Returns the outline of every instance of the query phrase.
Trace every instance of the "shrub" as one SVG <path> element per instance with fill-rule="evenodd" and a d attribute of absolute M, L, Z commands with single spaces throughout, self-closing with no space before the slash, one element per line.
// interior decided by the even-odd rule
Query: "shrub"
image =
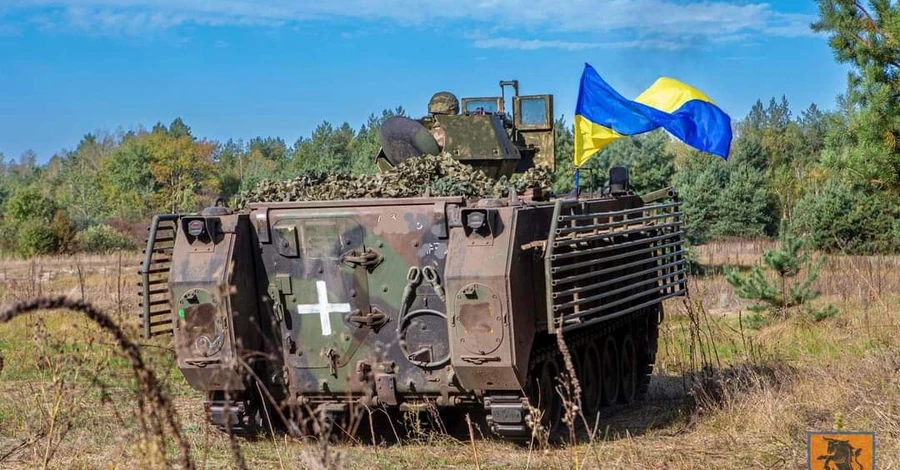
<path fill-rule="evenodd" d="M 12 223 L 4 220 L 0 225 L 0 252 L 7 254 L 13 254 L 17 253 L 18 228 L 19 228 L 18 224 Z"/>
<path fill-rule="evenodd" d="M 816 322 L 820 322 L 829 319 L 838 317 L 840 313 L 838 309 L 833 305 L 829 304 L 824 307 L 825 308 L 817 309 L 812 308 L 808 309 L 808 313 L 812 318 Z"/>
<path fill-rule="evenodd" d="M 4 213 L 4 218 L 9 222 L 20 223 L 34 219 L 39 219 L 48 222 L 52 220 L 58 209 L 58 207 L 54 200 L 43 195 L 37 188 L 31 187 L 26 187 L 18 190 L 12 195 L 6 205 Z"/>
<path fill-rule="evenodd" d="M 18 255 L 26 258 L 41 255 L 53 254 L 59 252 L 62 244 L 62 241 L 57 233 L 51 225 L 44 221 L 39 219 L 31 219 L 21 224 L 18 228 L 16 242 L 16 251 Z"/>
<path fill-rule="evenodd" d="M 107 225 L 94 225 L 77 234 L 75 238 L 81 250 L 88 253 L 108 253 L 120 250 L 131 250 L 136 249 L 137 245 L 129 236 Z"/>
<path fill-rule="evenodd" d="M 793 224 L 796 231 L 806 236 L 811 247 L 828 252 L 843 252 L 851 254 L 862 254 L 900 252 L 900 197 L 891 193 L 862 187 L 854 187 L 836 180 L 829 180 L 820 190 L 807 192 L 798 201 L 794 210 Z"/>

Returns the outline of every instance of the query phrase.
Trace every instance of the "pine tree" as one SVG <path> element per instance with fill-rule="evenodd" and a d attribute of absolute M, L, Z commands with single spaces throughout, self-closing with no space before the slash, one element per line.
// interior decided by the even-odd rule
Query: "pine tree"
<path fill-rule="evenodd" d="M 852 144 L 847 152 L 837 158 L 847 167 L 852 168 L 855 180 L 869 181 L 875 185 L 900 191 L 900 56 L 897 52 L 900 48 L 900 3 L 888 0 L 870 0 L 866 2 L 855 0 L 818 0 L 820 20 L 812 25 L 812 30 L 829 34 L 829 43 L 838 61 L 851 64 L 847 94 L 843 97 L 850 110 L 846 139 Z"/>
<path fill-rule="evenodd" d="M 758 312 L 767 309 L 783 318 L 787 317 L 791 308 L 803 305 L 817 298 L 821 294 L 813 289 L 812 285 L 818 277 L 824 258 L 816 262 L 811 262 L 811 255 L 804 250 L 805 245 L 803 240 L 793 234 L 785 224 L 780 231 L 779 242 L 777 248 L 765 250 L 760 264 L 755 265 L 749 273 L 743 275 L 737 267 L 725 267 L 725 280 L 734 287 L 736 295 L 741 298 L 760 301 L 750 309 Z M 762 265 L 777 276 L 774 283 L 769 280 L 763 270 Z M 806 268 L 805 278 L 801 281 L 793 280 Z"/>

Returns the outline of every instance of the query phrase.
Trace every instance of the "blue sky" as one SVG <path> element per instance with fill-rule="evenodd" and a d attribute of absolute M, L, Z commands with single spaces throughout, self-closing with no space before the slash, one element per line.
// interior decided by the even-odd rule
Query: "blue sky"
<path fill-rule="evenodd" d="M 836 95 L 845 89 L 847 67 L 835 64 L 825 36 L 812 34 L 808 25 L 817 18 L 814 1 L 574 0 L 331 0 L 3 0 L 0 4 L 0 150 L 9 160 L 32 148 L 42 162 L 61 149 L 73 149 L 86 132 L 126 130 L 183 117 L 197 136 L 220 140 L 278 135 L 291 144 L 324 120 L 360 126 L 370 113 L 402 105 L 412 115 L 422 115 L 432 93 L 446 89 L 460 96 L 497 95 L 498 80 L 519 79 L 522 94 L 554 93 L 556 113 L 571 119 L 583 64 L 588 62 L 625 97 L 635 97 L 660 76 L 670 76 L 700 88 L 736 119 L 743 117 L 757 99 L 786 95 L 797 113 L 812 102 L 833 109 Z"/>

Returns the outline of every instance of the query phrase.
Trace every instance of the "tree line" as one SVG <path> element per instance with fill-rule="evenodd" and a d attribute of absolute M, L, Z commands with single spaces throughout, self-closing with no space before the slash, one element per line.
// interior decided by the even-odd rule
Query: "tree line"
<path fill-rule="evenodd" d="M 0 155 L 0 251 L 24 256 L 75 251 L 95 252 L 123 248 L 133 248 L 153 214 L 193 212 L 210 205 L 219 197 L 230 200 L 265 179 L 288 179 L 302 173 L 332 171 L 368 173 L 377 171 L 372 159 L 379 148 L 378 132 L 382 122 L 390 116 L 406 114 L 402 107 L 369 116 L 368 121 L 357 130 L 346 123 L 338 127 L 324 121 L 311 134 L 289 145 L 280 137 L 257 137 L 245 142 L 241 140 L 218 142 L 197 137 L 182 119 L 177 118 L 169 125 L 158 123 L 150 129 L 141 129 L 115 134 L 106 132 L 86 134 L 74 149 L 58 152 L 44 164 L 37 164 L 37 156 L 30 150 L 14 161 Z"/>
<path fill-rule="evenodd" d="M 847 91 L 839 96 L 834 110 L 824 111 L 813 103 L 796 114 L 785 97 L 757 101 L 746 116 L 734 120 L 734 138 L 729 161 L 690 149 L 660 131 L 621 140 L 599 152 L 582 170 L 583 185 L 596 188 L 605 184 L 609 165 L 629 166 L 632 184 L 637 193 L 674 185 L 683 201 L 689 239 L 693 244 L 727 237 L 772 237 L 784 226 L 803 234 L 812 248 L 833 252 L 862 253 L 891 253 L 900 251 L 900 58 L 900 5 L 873 0 L 867 9 L 857 2 L 819 0 L 820 19 L 811 28 L 827 34 L 837 60 L 851 65 Z M 183 119 L 129 132 L 87 134 L 73 150 L 60 151 L 42 165 L 31 151 L 12 161 L 0 154 L 0 251 L 24 256 L 80 250 L 97 251 L 133 247 L 154 213 L 190 212 L 211 204 L 218 196 L 229 200 L 265 179 L 290 179 L 301 173 L 331 171 L 366 173 L 378 171 L 373 163 L 381 123 L 390 116 L 407 114 L 401 107 L 371 115 L 359 128 L 322 122 L 310 135 L 290 144 L 278 136 L 219 142 L 196 137 Z M 562 116 L 555 121 L 557 165 L 552 188 L 559 193 L 572 189 L 573 126 Z"/>

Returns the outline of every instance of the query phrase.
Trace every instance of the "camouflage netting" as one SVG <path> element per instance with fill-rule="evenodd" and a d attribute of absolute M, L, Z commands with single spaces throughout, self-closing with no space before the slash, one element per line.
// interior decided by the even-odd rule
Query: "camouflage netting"
<path fill-rule="evenodd" d="M 479 170 L 459 162 L 446 154 L 439 156 L 426 156 L 408 159 L 389 171 L 370 175 L 356 175 L 333 173 L 302 175 L 290 180 L 280 182 L 265 180 L 259 183 L 257 187 L 241 195 L 240 207 L 250 202 L 311 201 L 366 198 L 393 198 L 431 196 L 500 197 L 507 196 L 511 187 L 520 192 L 531 187 L 549 187 L 551 181 L 549 171 L 543 167 L 537 167 L 508 178 L 493 179 Z"/>

